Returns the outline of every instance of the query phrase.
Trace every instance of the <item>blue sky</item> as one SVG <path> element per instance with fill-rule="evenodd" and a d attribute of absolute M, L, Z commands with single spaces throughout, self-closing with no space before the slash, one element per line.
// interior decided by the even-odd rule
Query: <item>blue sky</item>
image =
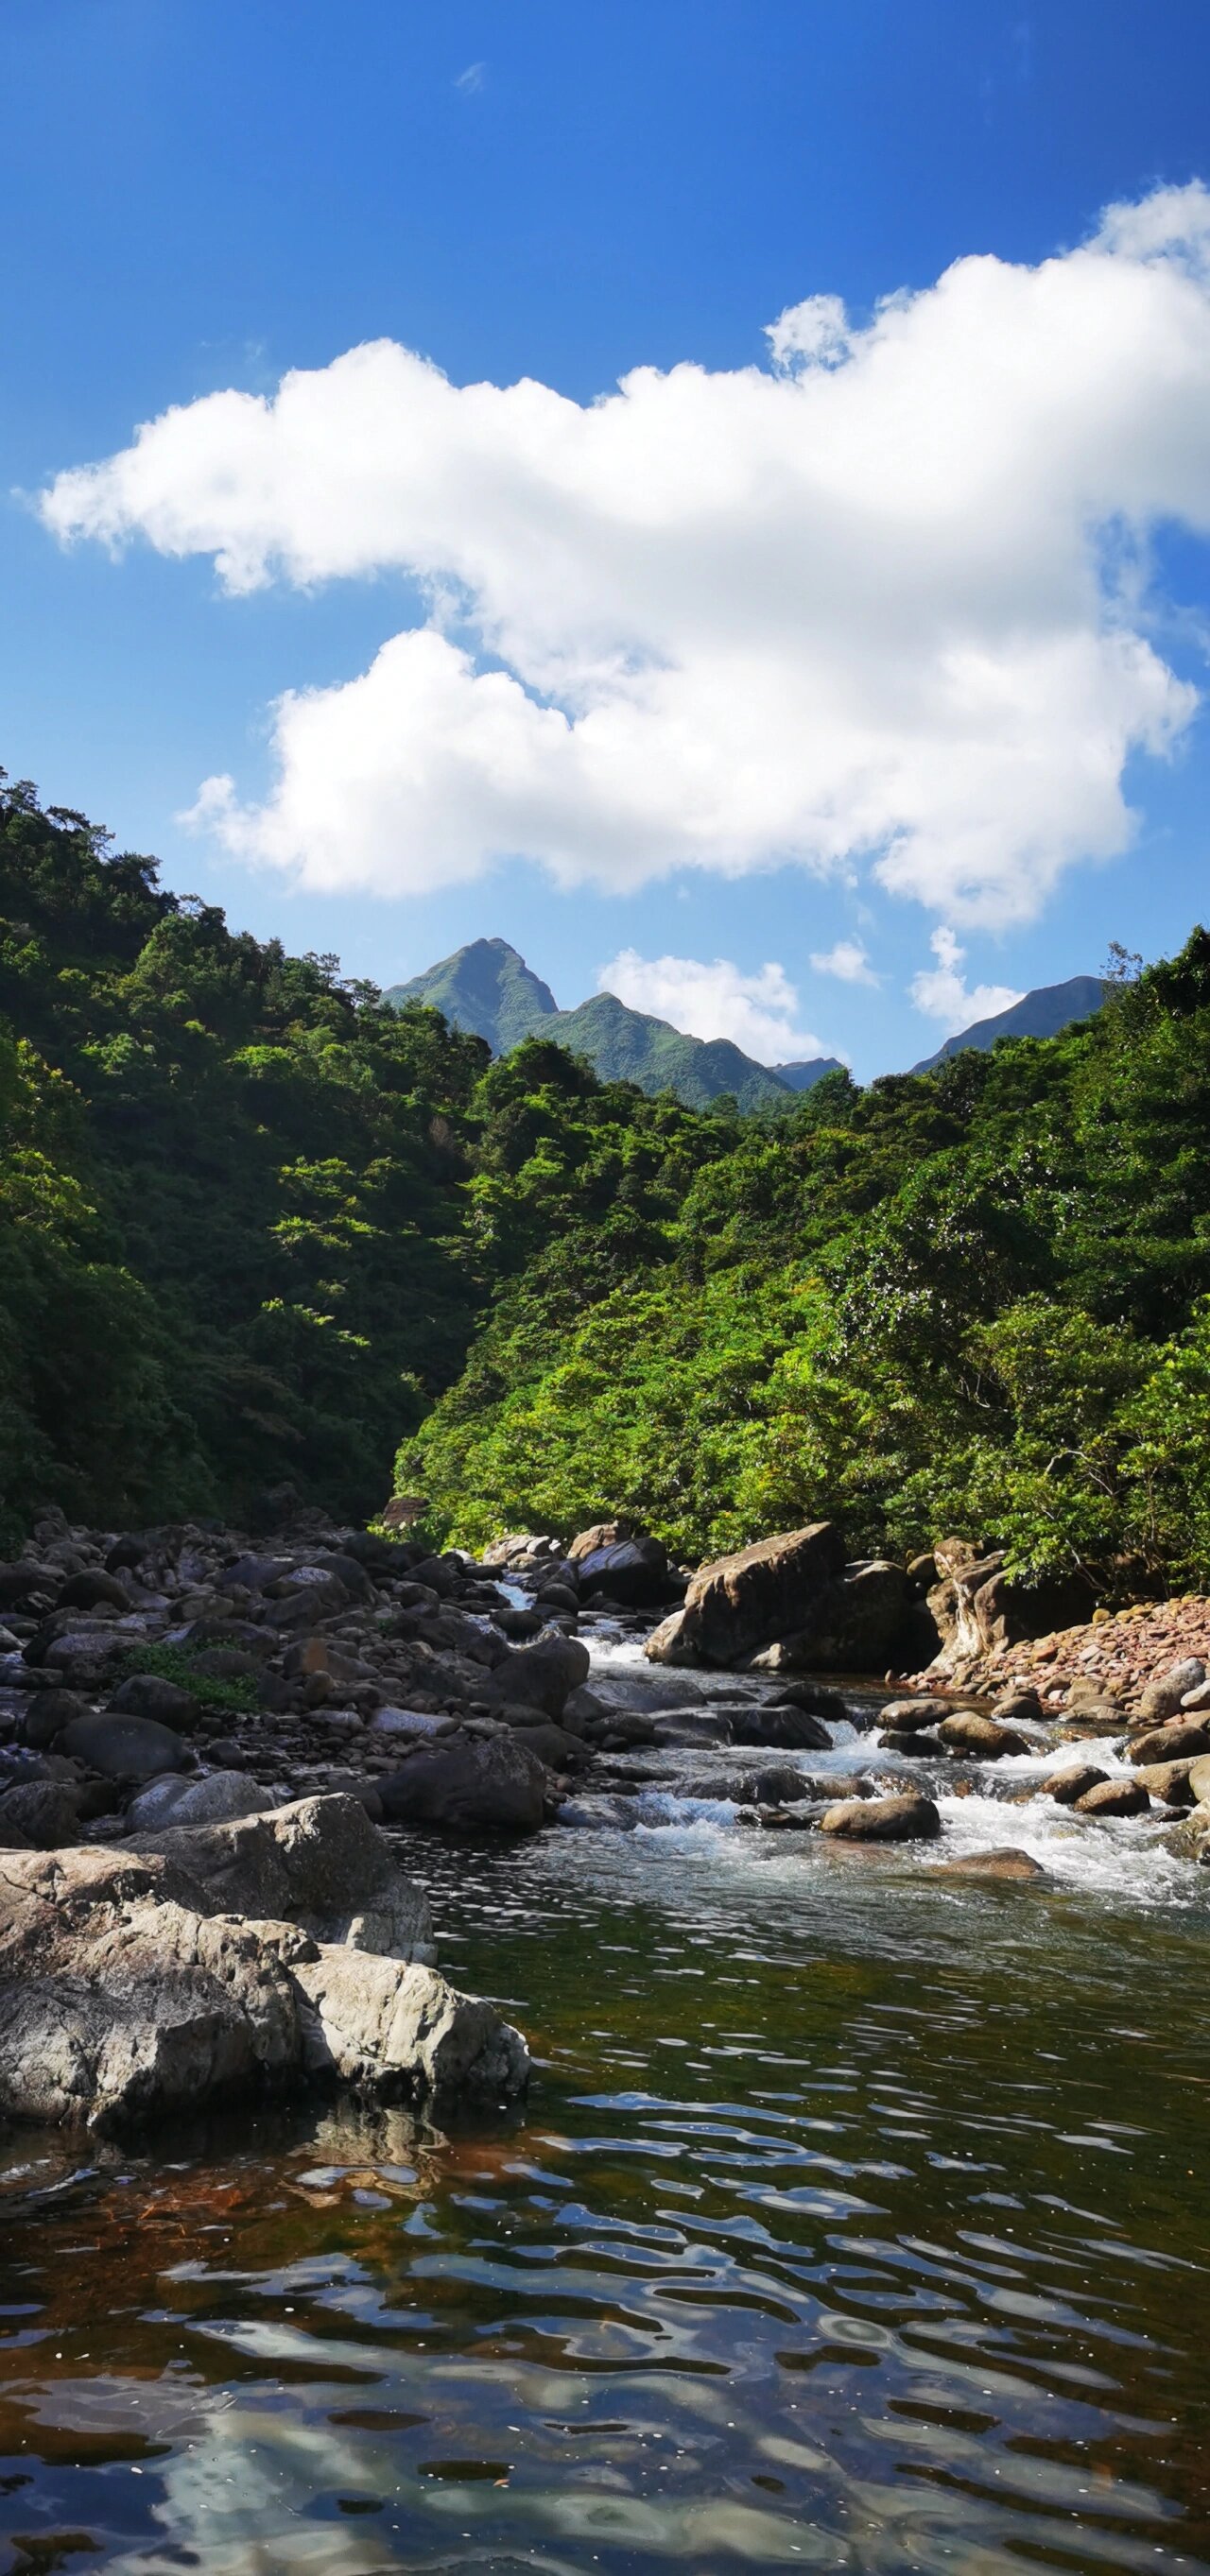
<path fill-rule="evenodd" d="M 0 21 L 4 97 L 0 760 L 162 858 L 168 883 L 224 903 L 232 920 L 392 982 L 480 933 L 509 936 L 568 1004 L 592 990 L 602 963 L 631 956 L 629 998 L 723 1014 L 736 1035 L 813 1036 L 868 1075 L 927 1053 L 944 1033 L 945 981 L 1012 990 L 1099 967 L 1111 937 L 1154 956 L 1207 912 L 1205 670 L 1210 463 L 1200 447 L 1204 225 L 1187 211 L 1163 236 L 1105 235 L 1095 272 L 1075 262 L 1104 209 L 1210 178 L 1210 31 L 1203 0 L 1055 0 L 1043 11 L 951 0 L 612 0 L 608 9 L 365 0 L 7 0 Z M 334 377 L 328 445 L 287 523 L 274 515 L 290 459 L 267 449 L 257 586 L 223 587 L 195 458 L 164 447 L 178 551 L 164 550 L 158 482 L 67 496 L 54 530 L 30 503 L 64 472 L 129 451 L 137 425 L 227 389 L 271 398 L 288 369 L 325 371 L 363 342 L 420 352 L 456 386 L 535 384 L 587 407 L 635 369 L 695 368 L 680 430 L 662 393 L 571 421 L 577 525 L 552 573 L 567 506 L 561 422 L 436 404 L 415 489 L 394 460 L 416 385 Z M 887 442 L 890 382 L 915 419 L 963 415 L 967 350 L 982 373 L 1021 330 L 1021 480 L 1034 496 L 1017 538 L 1001 477 L 1002 541 L 965 596 L 961 515 L 920 546 L 918 489 Z M 915 682 L 941 631 L 1032 708 L 1046 747 L 1036 780 L 1002 728 Z M 779 488 L 801 426 L 858 461 L 832 516 L 792 498 L 778 591 Z M 363 800 L 348 852 L 298 851 L 299 818 L 324 752 Z M 673 702 L 608 681 L 602 752 L 572 763 L 560 710 L 600 706 L 602 657 L 674 674 Z M 765 327 L 821 296 L 841 299 L 849 338 L 820 350 L 814 304 L 776 373 Z M 270 712 L 283 692 L 322 691 L 331 722 L 284 747 Z M 411 808 L 396 746 L 417 703 L 421 734 L 445 732 Z M 391 543 L 324 547 L 346 506 L 408 523 Z M 1028 280 L 1058 254 L 1064 319 L 1055 361 Z M 388 456 L 384 483 L 348 492 L 360 422 L 371 417 Z M 1092 605 L 1073 525 L 1091 489 L 1104 496 Z M 968 422 L 954 488 L 979 495 L 974 456 L 996 437 L 996 406 Z M 239 480 L 218 416 L 201 411 L 208 474 Z M 643 583 L 666 542 L 673 609 L 666 635 Z M 215 776 L 233 788 L 207 829 L 178 820 Z M 489 775 L 496 707 L 503 767 L 532 766 L 526 802 Z M 1112 844 L 1122 796 L 1137 816 L 1130 848 L 1087 862 L 1081 842 Z M 682 434 L 695 515 L 686 537 L 670 459 Z M 956 296 L 936 289 L 953 262 L 988 261 Z M 901 825 L 916 835 L 901 867 L 877 870 Z M 969 499 L 970 558 L 986 544 L 987 514 Z M 835 586 L 798 615 L 825 557 Z M 389 647 L 431 634 L 429 664 Z M 1067 592 L 1045 567 L 1051 522 Z M 1033 568 L 1008 601 L 1013 550 Z M 1093 745 L 1105 771 L 1074 792 Z M 749 426 L 745 370 L 763 371 Z M 710 461 L 730 441 L 716 503 Z"/>

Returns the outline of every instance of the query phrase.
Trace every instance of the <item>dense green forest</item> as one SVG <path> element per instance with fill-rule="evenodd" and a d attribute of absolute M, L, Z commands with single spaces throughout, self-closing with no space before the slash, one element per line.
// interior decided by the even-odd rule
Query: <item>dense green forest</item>
<path fill-rule="evenodd" d="M 371 986 L 341 982 L 335 963 L 230 934 L 219 910 L 163 892 L 151 861 L 116 855 L 83 819 L 7 785 L 0 796 L 0 1491 L 10 1536 L 42 1497 L 101 1521 L 247 1509 L 282 1479 L 340 1512 L 371 1512 L 397 1478 L 430 1496 L 432 1533 L 475 1543 L 510 1525 L 572 1526 L 632 1510 L 691 1558 L 827 1512 L 841 1516 L 854 1548 L 911 1550 L 948 1527 L 1008 1542 L 1019 1564 L 1161 1571 L 1173 1583 L 1210 1580 L 1210 937 L 1197 930 L 1179 959 L 1117 980 L 1098 1018 L 1049 1041 L 1014 1040 L 860 1090 L 838 1072 L 772 1115 L 643 1096 L 536 1037 L 499 1062 L 423 1006 L 393 1012 Z"/>

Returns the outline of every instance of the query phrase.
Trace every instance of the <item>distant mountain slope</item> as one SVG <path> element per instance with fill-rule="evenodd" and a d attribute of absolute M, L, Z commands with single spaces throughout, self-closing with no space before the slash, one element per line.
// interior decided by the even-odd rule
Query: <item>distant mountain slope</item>
<path fill-rule="evenodd" d="M 930 1071 L 949 1058 L 969 1048 L 989 1049 L 1000 1036 L 1044 1038 L 1055 1036 L 1069 1024 L 1087 1018 L 1100 1009 L 1104 995 L 1100 979 L 1092 976 L 1076 976 L 1054 986 L 1035 988 L 1009 1009 L 976 1023 L 951 1037 L 933 1054 L 909 1068 L 914 1074 Z"/>
<path fill-rule="evenodd" d="M 839 1059 L 824 1058 L 776 1064 L 769 1069 L 787 1089 L 800 1093 L 812 1089 L 825 1074 L 843 1069 Z"/>
<path fill-rule="evenodd" d="M 656 1017 L 634 1010 L 609 993 L 598 993 L 572 1011 L 560 1011 L 551 992 L 507 941 L 483 938 L 468 945 L 434 967 L 387 992 L 384 999 L 397 1006 L 414 999 L 438 1007 L 451 1025 L 483 1037 L 497 1054 L 506 1053 L 525 1036 L 542 1034 L 589 1060 L 602 1080 L 628 1080 L 649 1094 L 671 1089 L 689 1106 L 701 1108 L 722 1095 L 731 1095 L 744 1110 L 785 1102 L 787 1092 L 803 1092 L 836 1064 L 827 1057 L 777 1070 L 760 1064 L 726 1040 L 706 1041 L 681 1032 Z"/>
<path fill-rule="evenodd" d="M 412 999 L 439 1008 L 450 1025 L 486 1039 L 494 1054 L 505 1054 L 547 1019 L 558 1015 L 558 1006 L 548 986 L 530 970 L 519 953 L 501 938 L 478 939 L 409 981 L 390 989 L 383 998 L 396 1007 Z"/>

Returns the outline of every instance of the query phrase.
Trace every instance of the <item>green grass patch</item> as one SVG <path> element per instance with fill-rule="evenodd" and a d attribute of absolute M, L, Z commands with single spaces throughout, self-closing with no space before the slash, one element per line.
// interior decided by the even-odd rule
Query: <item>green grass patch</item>
<path fill-rule="evenodd" d="M 125 1659 L 128 1672 L 152 1673 L 188 1690 L 202 1706 L 218 1712 L 245 1714 L 254 1713 L 260 1705 L 256 1684 L 249 1678 L 225 1679 L 199 1671 L 194 1656 L 184 1647 L 152 1646 L 133 1648 Z"/>

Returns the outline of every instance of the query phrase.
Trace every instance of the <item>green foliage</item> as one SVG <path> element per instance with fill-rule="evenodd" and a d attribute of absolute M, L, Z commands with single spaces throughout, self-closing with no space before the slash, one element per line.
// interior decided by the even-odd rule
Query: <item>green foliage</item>
<path fill-rule="evenodd" d="M 472 1193 L 497 1287 L 462 1376 L 399 1453 L 400 1482 L 427 1494 L 444 1535 L 474 1543 L 518 1524 L 567 1531 L 614 1509 L 633 1510 L 690 1559 L 823 1513 L 840 1516 L 854 1550 L 915 1550 L 950 1527 L 999 1540 L 1022 1571 L 1085 1565 L 1108 1581 L 1127 1559 L 1186 1581 L 1210 1581 L 1210 941 L 1198 930 L 1179 959 L 1144 973 L 1111 975 L 1104 1012 L 1050 1041 L 1010 1040 L 859 1091 L 844 1072 L 828 1076 L 780 1121 L 692 1113 L 563 1076 L 523 1048 L 484 1077 L 473 1100 Z"/>
<path fill-rule="evenodd" d="M 218 1714 L 246 1714 L 254 1712 L 259 1705 L 256 1687 L 249 1678 L 225 1679 L 199 1671 L 188 1649 L 154 1645 L 132 1648 L 125 1658 L 124 1668 L 127 1673 L 151 1673 L 189 1691 L 202 1707 Z"/>

